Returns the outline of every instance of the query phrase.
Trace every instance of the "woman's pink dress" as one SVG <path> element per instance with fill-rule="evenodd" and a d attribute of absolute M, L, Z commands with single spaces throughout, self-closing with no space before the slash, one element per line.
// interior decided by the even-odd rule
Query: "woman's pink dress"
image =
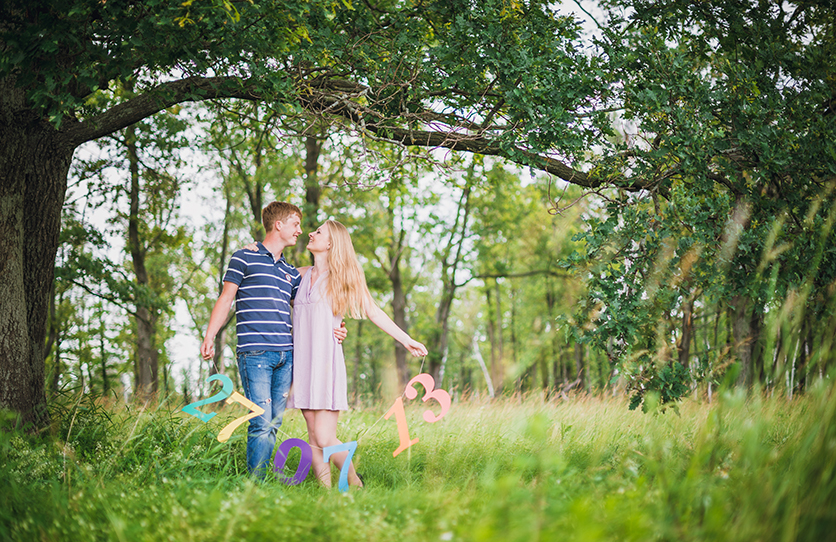
<path fill-rule="evenodd" d="M 329 277 L 327 272 L 319 277 L 312 288 L 310 280 L 312 274 L 309 269 L 302 278 L 293 305 L 292 316 L 293 328 L 293 382 L 291 394 L 287 404 L 287 408 L 322 410 L 347 410 L 347 384 L 345 363 L 342 347 L 334 336 L 333 330 L 341 325 L 342 316 L 334 316 L 327 295 L 326 283 Z"/>

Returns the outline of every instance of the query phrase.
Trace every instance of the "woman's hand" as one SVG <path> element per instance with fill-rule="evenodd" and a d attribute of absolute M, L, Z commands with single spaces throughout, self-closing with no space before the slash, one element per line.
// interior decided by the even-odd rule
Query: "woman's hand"
<path fill-rule="evenodd" d="M 334 335 L 340 345 L 344 341 L 347 336 L 347 329 L 344 321 L 342 321 L 339 327 L 334 329 Z"/>
<path fill-rule="evenodd" d="M 421 343 L 410 338 L 405 342 L 403 343 L 404 347 L 411 352 L 413 356 L 418 357 L 422 357 L 427 355 L 428 351 L 426 347 Z"/>
<path fill-rule="evenodd" d="M 256 242 L 252 242 L 244 247 L 245 250 L 256 252 L 259 250 L 258 246 Z"/>

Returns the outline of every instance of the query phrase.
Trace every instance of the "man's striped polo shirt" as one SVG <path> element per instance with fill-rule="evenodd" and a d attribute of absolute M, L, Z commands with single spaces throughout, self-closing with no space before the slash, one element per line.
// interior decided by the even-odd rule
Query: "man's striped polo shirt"
<path fill-rule="evenodd" d="M 237 341 L 237 352 L 262 350 L 279 351 L 292 350 L 292 324 L 290 310 L 290 301 L 295 297 L 301 278 L 296 268 L 289 264 L 282 255 L 278 261 L 274 261 L 273 256 L 261 243 L 257 243 L 259 248 L 258 252 L 240 250 L 234 253 L 223 280 L 239 285 L 236 295 Z"/>

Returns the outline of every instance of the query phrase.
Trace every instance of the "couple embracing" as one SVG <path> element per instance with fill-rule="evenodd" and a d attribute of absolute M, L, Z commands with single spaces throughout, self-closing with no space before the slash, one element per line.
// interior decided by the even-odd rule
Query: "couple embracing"
<path fill-rule="evenodd" d="M 283 250 L 294 245 L 301 234 L 301 209 L 285 202 L 271 202 L 261 213 L 266 234 L 263 242 L 249 245 L 233 255 L 223 280 L 223 289 L 213 309 L 201 350 L 204 360 L 212 359 L 214 352 L 214 339 L 224 322 L 229 308 L 234 300 L 237 320 L 237 361 L 243 389 L 247 398 L 264 409 L 264 414 L 249 420 L 247 445 L 247 465 L 250 473 L 265 478 L 278 432 L 286 407 L 301 409 L 307 426 L 308 440 L 313 452 L 313 469 L 320 482 L 329 488 L 331 484 L 330 464 L 323 462 L 322 448 L 342 443 L 336 437 L 339 410 L 348 410 L 346 372 L 341 342 L 347 333 L 341 323 L 343 317 L 368 318 L 385 332 L 401 343 L 415 356 L 427 355 L 427 349 L 398 327 L 372 300 L 347 229 L 338 222 L 329 219 L 310 235 L 307 247 L 314 259 L 314 266 L 295 268 L 284 259 Z M 348 481 L 350 485 L 363 486 L 351 464 Z M 332 455 L 332 460 L 340 470 L 348 452 Z"/>

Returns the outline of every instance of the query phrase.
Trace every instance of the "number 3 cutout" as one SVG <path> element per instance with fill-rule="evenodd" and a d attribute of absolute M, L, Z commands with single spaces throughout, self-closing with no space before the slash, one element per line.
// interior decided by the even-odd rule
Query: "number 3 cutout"
<path fill-rule="evenodd" d="M 416 398 L 418 391 L 412 386 L 416 383 L 420 383 L 425 388 L 425 393 L 422 399 L 425 402 L 432 398 L 438 401 L 441 406 L 441 411 L 437 417 L 430 409 L 426 410 L 423 414 L 423 418 L 426 422 L 431 423 L 438 421 L 446 415 L 451 405 L 451 399 L 448 393 L 442 389 L 434 390 L 434 380 L 432 376 L 423 372 L 410 380 L 404 392 L 407 398 L 412 399 Z"/>

